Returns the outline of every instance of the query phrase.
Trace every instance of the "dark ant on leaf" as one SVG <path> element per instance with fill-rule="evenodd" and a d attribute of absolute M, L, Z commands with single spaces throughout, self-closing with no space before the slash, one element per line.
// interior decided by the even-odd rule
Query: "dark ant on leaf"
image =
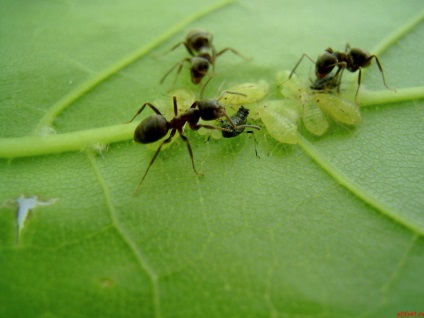
<path fill-rule="evenodd" d="M 394 91 L 394 89 L 390 88 L 386 83 L 382 66 L 377 56 L 371 54 L 365 50 L 360 48 L 350 48 L 350 44 L 346 44 L 345 52 L 335 51 L 328 47 L 318 58 L 316 62 L 306 54 L 303 54 L 291 72 L 289 78 L 289 80 L 305 56 L 315 64 L 315 74 L 318 80 L 323 79 L 331 73 L 336 66 L 337 70 L 333 78 L 329 83 L 340 90 L 340 85 L 343 72 L 346 68 L 350 72 L 354 73 L 354 72 L 359 71 L 358 76 L 358 85 L 355 96 L 355 102 L 357 101 L 357 97 L 361 83 L 362 74 L 361 69 L 370 65 L 373 59 L 375 59 L 383 80 L 383 83 L 387 89 Z"/>
<path fill-rule="evenodd" d="M 136 128 L 134 134 L 134 140 L 139 143 L 146 144 L 155 142 L 166 136 L 169 130 L 171 130 L 169 137 L 164 140 L 157 149 L 146 170 L 135 193 L 138 192 L 150 168 L 153 164 L 159 153 L 163 145 L 171 141 L 177 131 L 187 145 L 192 164 L 193 169 L 196 174 L 200 175 L 195 168 L 192 149 L 188 139 L 183 132 L 183 127 L 187 122 L 192 130 L 197 130 L 201 128 L 212 129 L 230 132 L 248 127 L 260 130 L 259 126 L 245 125 L 236 125 L 226 112 L 224 107 L 220 105 L 218 100 L 210 100 L 196 101 L 182 114 L 178 116 L 178 108 L 176 95 L 173 97 L 174 113 L 174 118 L 168 121 L 155 106 L 150 103 L 145 103 L 137 112 L 129 122 L 131 122 L 148 106 L 156 113 L 148 117 L 141 122 Z M 224 117 L 231 123 L 231 128 L 225 128 L 209 125 L 199 124 L 200 119 L 207 121 L 218 119 Z"/>
<path fill-rule="evenodd" d="M 217 57 L 228 51 L 230 51 L 242 58 L 247 59 L 234 49 L 229 47 L 217 52 L 213 44 L 213 35 L 205 30 L 196 29 L 189 32 L 186 37 L 185 41 L 178 43 L 169 50 L 171 51 L 183 44 L 192 57 L 183 59 L 183 60 L 172 67 L 163 77 L 160 82 L 161 85 L 170 73 L 178 66 L 177 73 L 175 80 L 176 81 L 180 73 L 183 66 L 188 62 L 191 75 L 191 82 L 198 85 L 207 74 L 211 64 L 214 71 L 215 69 L 215 62 Z"/>

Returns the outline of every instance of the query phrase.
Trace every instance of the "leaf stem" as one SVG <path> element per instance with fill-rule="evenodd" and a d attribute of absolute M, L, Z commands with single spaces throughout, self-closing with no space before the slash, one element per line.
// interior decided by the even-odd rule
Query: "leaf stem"
<path fill-rule="evenodd" d="M 11 138 L 0 138 L 0 158 L 9 158 L 26 157 L 50 154 L 55 153 L 75 151 L 80 151 L 97 143 L 109 144 L 110 143 L 131 139 L 134 131 L 138 123 L 132 123 L 130 124 L 123 124 L 74 132 L 55 135 L 41 136 L 30 136 Z"/>
<path fill-rule="evenodd" d="M 29 136 L 9 138 L 0 138 L 0 158 L 13 158 L 43 155 L 54 153 L 80 151 L 94 144 L 99 143 L 108 144 L 132 139 L 134 130 L 138 123 L 133 123 L 129 124 L 122 124 L 55 135 L 41 136 Z M 420 99 L 424 99 L 424 87 L 416 87 L 412 88 L 399 89 L 396 93 L 388 91 L 368 92 L 361 93 L 360 100 L 360 107 L 389 103 Z"/>
<path fill-rule="evenodd" d="M 359 99 L 359 103 L 361 107 L 373 105 L 392 103 L 422 99 L 424 98 L 424 87 L 413 87 L 409 88 L 399 89 L 395 92 L 390 91 L 386 90 L 382 91 L 365 91 L 361 92 Z"/>
<path fill-rule="evenodd" d="M 380 201 L 371 195 L 358 184 L 353 181 L 349 178 L 326 158 L 307 140 L 300 134 L 298 132 L 298 139 L 299 137 L 298 145 L 333 178 L 341 185 L 360 199 L 384 215 L 407 228 L 413 232 L 422 236 L 424 235 L 424 230 L 410 220 L 407 220 L 401 217 L 397 211 Z"/>
<path fill-rule="evenodd" d="M 233 3 L 236 0 L 222 0 L 190 16 L 161 35 L 159 36 L 153 41 L 125 57 L 121 60 L 107 68 L 102 72 L 84 82 L 74 90 L 62 98 L 51 107 L 41 119 L 32 132 L 33 135 L 38 135 L 43 128 L 43 127 L 50 126 L 56 117 L 70 105 L 85 94 L 90 91 L 95 87 L 109 78 L 124 68 L 133 63 L 164 42 L 179 32 L 189 24 L 214 11 Z"/>
<path fill-rule="evenodd" d="M 393 32 L 371 50 L 372 54 L 379 55 L 385 51 L 390 47 L 396 43 L 399 39 L 409 32 L 420 23 L 424 20 L 424 9 L 417 16 L 401 27 Z M 356 82 L 353 77 L 350 82 L 350 84 L 352 87 L 356 85 Z M 368 68 L 363 68 L 362 71 L 363 75 L 367 72 Z"/>
<path fill-rule="evenodd" d="M 373 48 L 372 53 L 378 55 L 385 51 L 391 46 L 396 43 L 399 39 L 409 32 L 416 26 L 423 21 L 424 21 L 424 10 L 421 12 L 414 18 L 411 21 L 400 28 L 396 30 L 388 36 L 375 47 Z"/>

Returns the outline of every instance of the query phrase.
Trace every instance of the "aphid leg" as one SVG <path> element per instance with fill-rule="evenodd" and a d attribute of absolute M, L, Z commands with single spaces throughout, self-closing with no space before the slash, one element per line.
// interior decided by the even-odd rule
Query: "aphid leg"
<path fill-rule="evenodd" d="M 202 175 L 200 172 L 199 174 L 195 168 L 194 159 L 194 158 L 191 146 L 188 139 L 183 133 L 182 129 L 178 129 L 179 133 L 182 139 L 186 142 L 189 153 L 191 159 L 192 165 L 194 172 L 198 175 Z"/>
<path fill-rule="evenodd" d="M 144 109 L 147 106 L 149 106 L 156 114 L 161 115 L 162 115 L 160 111 L 153 105 L 152 104 L 147 102 L 148 103 L 143 104 L 142 106 L 133 117 L 130 121 L 129 121 L 126 123 L 131 123 Z"/>
<path fill-rule="evenodd" d="M 174 83 L 175 83 L 180 73 L 183 66 L 184 66 L 184 62 L 190 62 L 190 58 L 186 58 L 176 64 L 164 75 L 160 81 L 160 84 L 164 84 L 163 83 L 169 74 L 178 66 L 179 66 L 177 72 L 176 79 L 175 77 Z"/>
<path fill-rule="evenodd" d="M 223 54 L 228 51 L 234 52 L 233 53 L 241 58 L 242 58 L 247 61 L 252 59 L 253 58 L 248 58 L 244 56 L 236 50 L 232 48 L 228 47 L 229 48 L 225 48 L 218 52 L 216 54 L 217 57 Z"/>
<path fill-rule="evenodd" d="M 162 142 L 156 151 L 155 154 L 151 160 L 135 192 L 136 195 L 138 193 L 145 178 L 150 168 L 153 164 L 159 153 L 160 152 L 163 145 L 170 142 L 175 134 L 176 133 L 176 129 L 173 129 L 171 132 L 169 137 Z"/>

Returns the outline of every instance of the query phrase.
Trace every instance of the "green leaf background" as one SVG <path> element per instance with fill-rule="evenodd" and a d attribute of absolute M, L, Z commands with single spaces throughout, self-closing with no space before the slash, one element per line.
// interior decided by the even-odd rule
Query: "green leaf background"
<path fill-rule="evenodd" d="M 143 1 L 36 1 L 0 1 L 0 203 L 0 317 L 395 317 L 399 311 L 424 311 L 424 117 L 423 96 L 424 44 L 423 1 L 362 1 L 204 1 L 182 0 L 177 2 Z M 172 75 L 162 86 L 157 82 L 170 67 L 188 55 L 182 47 L 163 56 L 172 45 L 182 40 L 188 30 L 199 27 L 213 32 L 216 49 L 232 46 L 253 60 L 246 61 L 229 53 L 217 58 L 216 75 L 206 91 L 210 98 L 218 95 L 219 85 L 264 80 L 274 85 L 276 72 L 292 68 L 303 52 L 315 57 L 327 47 L 343 50 L 346 42 L 378 53 L 389 85 L 398 89 L 396 94 L 385 89 L 375 63 L 364 73 L 360 96 L 364 101 L 362 124 L 354 128 L 333 123 L 330 131 L 319 139 L 302 130 L 299 145 L 283 145 L 272 139 L 264 128 L 256 135 L 259 158 L 254 154 L 254 141 L 248 133 L 229 140 L 209 140 L 193 131 L 186 131 L 194 151 L 195 165 L 205 176 L 199 177 L 193 173 L 185 144 L 179 139 L 160 154 L 137 197 L 133 194 L 154 152 L 132 141 L 133 124 L 125 124 L 143 102 L 167 99 L 171 88 L 184 88 L 196 91 L 184 69 L 174 87 Z M 53 205 L 34 207 L 17 242 L 15 200 L 22 195 L 37 195 L 41 200 L 58 199 Z M 298 70 L 298 76 L 309 77 L 313 66 L 306 60 Z M 93 144 L 110 144 L 103 151 L 90 150 Z M 40 137 L 49 126 L 57 135 Z M 356 77 L 344 73 L 344 79 L 355 84 Z"/>

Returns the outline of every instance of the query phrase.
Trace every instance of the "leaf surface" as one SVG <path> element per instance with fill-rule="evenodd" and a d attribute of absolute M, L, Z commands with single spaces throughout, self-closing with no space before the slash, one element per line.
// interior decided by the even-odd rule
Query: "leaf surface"
<path fill-rule="evenodd" d="M 420 58 L 424 49 L 423 4 L 417 0 L 400 6 L 398 1 L 313 2 L 303 1 L 202 1 L 184 0 L 172 3 L 123 1 L 117 2 L 92 1 L 81 3 L 42 1 L 27 2 L 1 1 L 0 10 L 0 193 L 0 316 L 5 317 L 192 317 L 391 317 L 402 311 L 423 311 L 424 253 L 424 106 L 424 60 Z M 283 145 L 271 137 L 264 128 L 255 135 L 259 159 L 255 155 L 255 141 L 248 133 L 232 139 L 209 140 L 193 131 L 185 130 L 193 148 L 196 167 L 204 176 L 194 175 L 185 144 L 180 139 L 159 154 L 137 197 L 133 194 L 154 152 L 132 141 L 135 124 L 125 124 L 144 102 L 169 99 L 168 90 L 179 88 L 200 91 L 190 81 L 185 67 L 174 86 L 172 76 L 161 86 L 158 81 L 173 65 L 188 56 L 183 47 L 162 55 L 194 27 L 212 31 L 216 48 L 232 47 L 253 60 L 246 61 L 229 52 L 217 58 L 216 75 L 205 92 L 211 98 L 218 96 L 220 84 L 229 85 L 264 80 L 273 86 L 277 72 L 291 69 L 304 52 L 314 58 L 327 47 L 343 51 L 346 42 L 378 54 L 388 83 L 397 93 L 386 90 L 375 62 L 363 74 L 359 98 L 363 121 L 355 128 L 331 122 L 328 133 L 316 138 L 300 126 L 298 145 Z M 33 207 L 21 232 L 17 231 L 17 198 L 36 196 L 51 205 Z M 297 71 L 299 77 L 310 78 L 314 65 L 305 59 Z M 356 90 L 357 74 L 342 76 L 348 90 Z M 139 120 L 151 114 L 146 110 Z"/>

